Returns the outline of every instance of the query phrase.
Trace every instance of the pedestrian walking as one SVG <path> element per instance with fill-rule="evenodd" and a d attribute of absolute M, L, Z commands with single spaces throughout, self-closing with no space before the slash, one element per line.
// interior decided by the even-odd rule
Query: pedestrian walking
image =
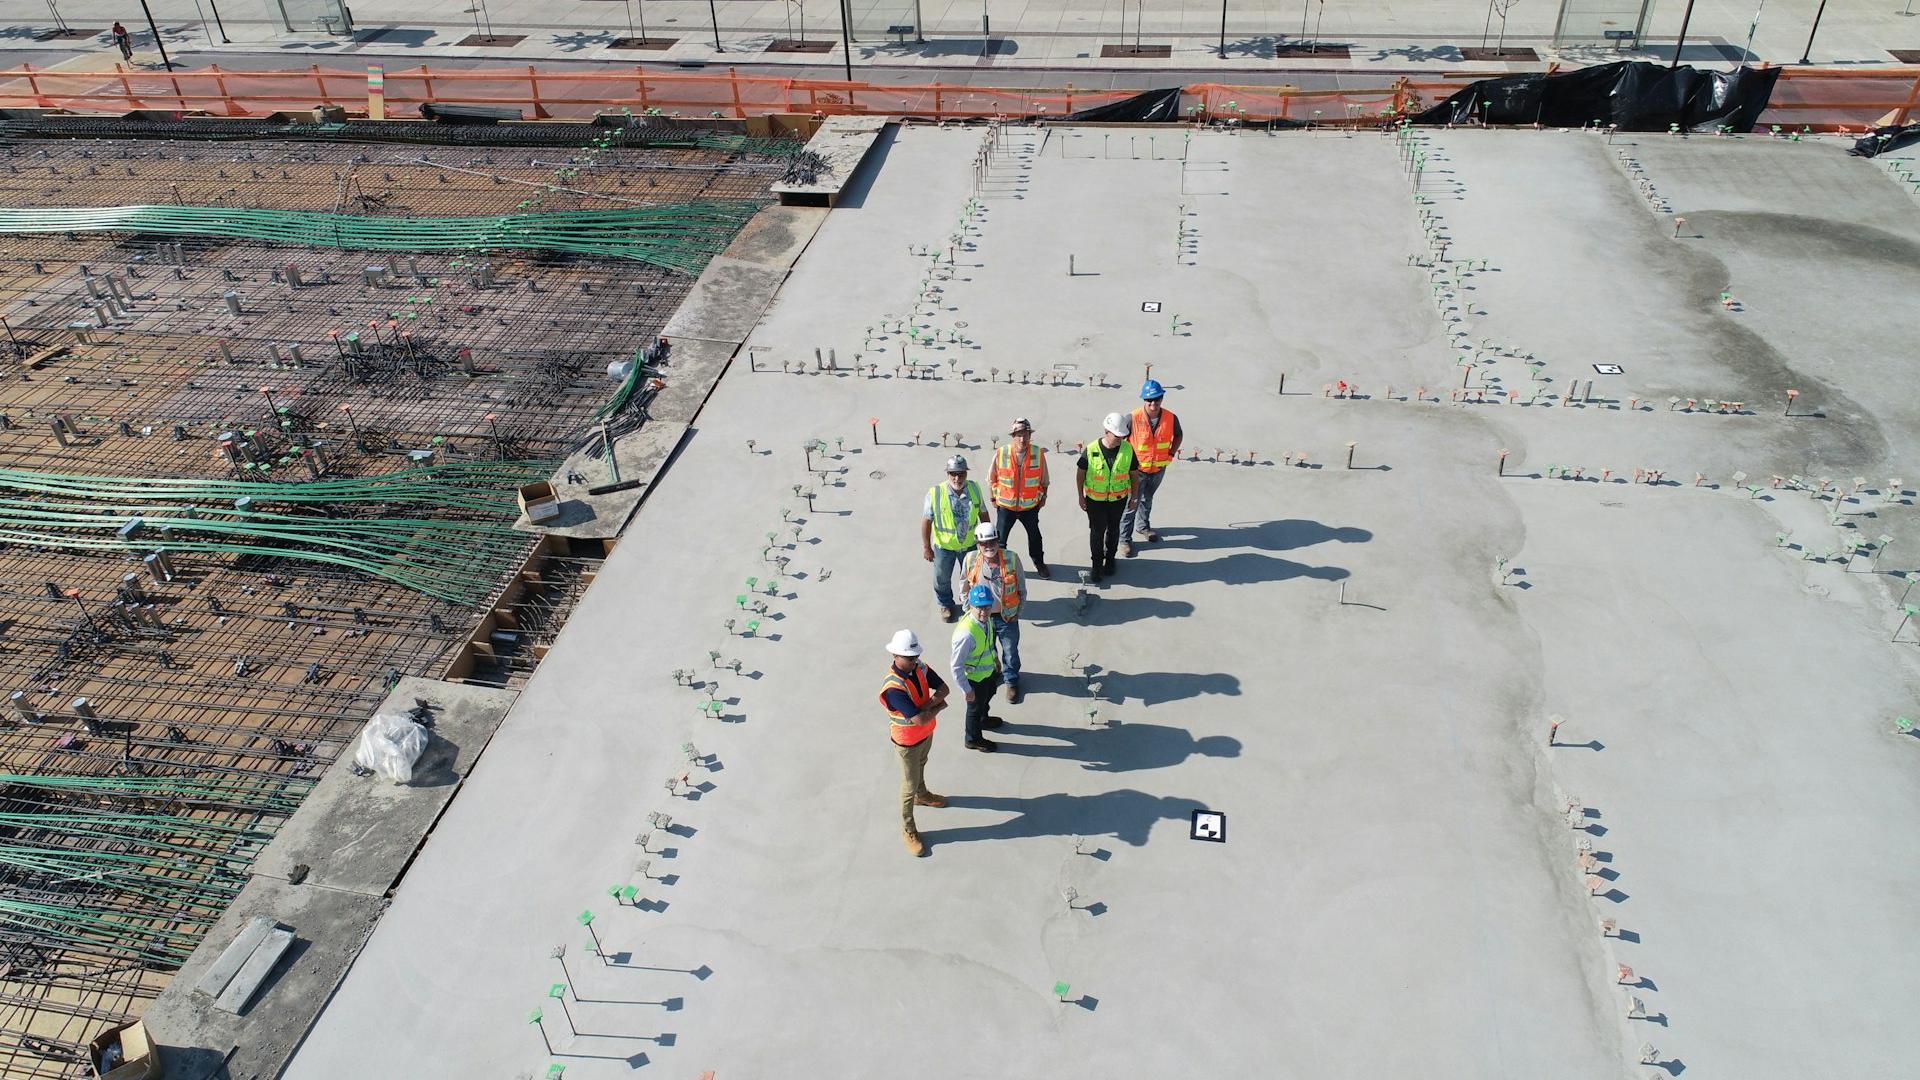
<path fill-rule="evenodd" d="M 1103 420 L 1103 432 L 1100 438 L 1086 446 L 1077 462 L 1076 482 L 1080 505 L 1088 517 L 1091 566 L 1091 580 L 1096 583 L 1115 572 L 1115 554 L 1121 535 L 1123 516 L 1131 511 L 1141 475 L 1137 467 L 1132 444 L 1127 439 L 1129 428 L 1128 417 L 1111 412 Z"/>
<path fill-rule="evenodd" d="M 914 814 L 916 805 L 938 808 L 948 805 L 945 797 L 931 792 L 925 784 L 925 770 L 939 713 L 947 706 L 948 684 L 920 660 L 922 648 L 913 631 L 904 629 L 895 633 L 888 645 L 892 660 L 878 697 L 890 720 L 890 736 L 898 754 L 902 767 L 901 809 L 904 843 L 914 857 L 925 855 L 925 844 L 918 832 Z"/>
<path fill-rule="evenodd" d="M 1158 541 L 1159 536 L 1150 525 L 1153 499 L 1169 465 L 1177 457 L 1184 436 L 1178 418 L 1163 406 L 1164 388 L 1156 380 L 1146 379 L 1141 390 L 1142 405 L 1134 410 L 1130 418 L 1130 437 L 1140 473 L 1134 502 L 1125 512 L 1121 523 L 1122 553 L 1129 557 L 1134 556 L 1134 540 Z"/>
<path fill-rule="evenodd" d="M 952 594 L 951 580 L 963 554 L 972 548 L 975 528 L 982 522 L 991 520 L 991 510 L 977 483 L 968 479 L 968 465 L 964 456 L 954 455 L 947 461 L 947 483 L 933 485 L 926 495 L 921 532 L 924 559 L 933 564 L 933 588 L 936 605 L 944 622 L 954 622 L 961 611 Z"/>
<path fill-rule="evenodd" d="M 1002 674 L 1004 697 L 1010 703 L 1019 703 L 1019 613 L 1024 594 L 1025 575 L 1018 556 L 1004 549 L 994 525 L 983 522 L 976 530 L 976 548 L 962 559 L 962 578 L 968 588 L 983 585 L 993 592 L 993 603 L 989 608 Z"/>
<path fill-rule="evenodd" d="M 993 753 L 998 747 L 983 736 L 983 730 L 1001 727 L 1003 721 L 989 714 L 992 695 L 1000 681 L 991 612 L 994 595 L 989 587 L 977 584 L 967 592 L 968 609 L 960 618 L 953 635 L 950 673 L 956 685 L 963 688 L 967 705 L 965 715 L 965 748 Z"/>
<path fill-rule="evenodd" d="M 1032 424 L 1026 418 L 1017 418 L 1011 425 L 1008 444 L 997 449 L 989 478 L 999 545 L 1007 546 L 1013 525 L 1017 522 L 1024 526 L 1029 552 L 1036 573 L 1042 577 L 1051 576 L 1045 557 L 1039 514 L 1047 499 L 1050 481 L 1045 449 L 1032 443 Z"/>
<path fill-rule="evenodd" d="M 113 24 L 110 32 L 124 60 L 130 62 L 132 58 L 132 50 L 130 33 L 117 19 Z"/>

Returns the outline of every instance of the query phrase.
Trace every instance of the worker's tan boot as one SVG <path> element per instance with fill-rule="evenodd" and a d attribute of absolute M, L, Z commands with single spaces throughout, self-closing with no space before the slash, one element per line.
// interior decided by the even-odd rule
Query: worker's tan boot
<path fill-rule="evenodd" d="M 921 838 L 915 830 L 910 829 L 903 832 L 904 843 L 912 856 L 921 858 L 926 852 L 926 847 Z"/>
<path fill-rule="evenodd" d="M 943 796 L 930 792 L 921 792 L 914 797 L 915 805 L 937 808 L 942 808 L 948 805 L 947 799 Z"/>

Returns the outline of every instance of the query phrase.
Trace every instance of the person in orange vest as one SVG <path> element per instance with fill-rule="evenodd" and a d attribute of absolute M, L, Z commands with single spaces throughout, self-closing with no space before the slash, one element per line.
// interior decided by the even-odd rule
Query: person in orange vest
<path fill-rule="evenodd" d="M 893 658 L 878 696 L 889 717 L 891 738 L 902 766 L 901 809 L 905 846 L 916 857 L 925 855 L 925 843 L 918 833 L 914 813 L 916 806 L 946 807 L 947 799 L 927 789 L 924 776 L 938 714 L 947 706 L 948 686 L 939 675 L 919 660 L 922 650 L 914 631 L 903 629 L 895 633 L 887 648 Z"/>
<path fill-rule="evenodd" d="M 1124 515 L 1130 515 L 1141 476 L 1132 445 L 1128 440 L 1129 419 L 1121 413 L 1110 413 L 1102 421 L 1103 432 L 1099 439 L 1086 445 L 1077 463 L 1076 482 L 1081 507 L 1088 515 L 1091 563 L 1090 580 L 1097 583 L 1115 571 L 1115 556 Z"/>
<path fill-rule="evenodd" d="M 993 602 L 989 611 L 1002 673 L 1004 697 L 1010 703 L 1019 703 L 1020 695 L 1017 685 L 1020 671 L 1018 616 L 1024 594 L 1024 573 L 1017 555 L 1002 548 L 998 533 L 992 524 L 982 523 L 976 529 L 976 548 L 965 556 L 962 565 L 962 576 L 966 586 L 984 585 L 992 592 Z"/>
<path fill-rule="evenodd" d="M 1036 573 L 1043 577 L 1051 576 L 1045 557 L 1039 515 L 1047 500 L 1050 481 L 1045 449 L 1032 443 L 1032 425 L 1026 418 L 1018 418 L 1011 423 L 1009 443 L 996 451 L 989 476 L 989 485 L 995 509 L 998 543 L 1006 546 L 1016 520 L 1025 527 L 1030 556 Z"/>
<path fill-rule="evenodd" d="M 1134 499 L 1124 512 L 1120 525 L 1123 555 L 1130 557 L 1135 554 L 1134 541 L 1136 537 L 1151 542 L 1159 539 L 1150 522 L 1153 499 L 1169 465 L 1177 457 L 1184 436 L 1176 415 L 1163 407 L 1164 389 L 1156 380 L 1147 379 L 1141 389 L 1142 406 L 1131 413 L 1129 438 L 1133 447 L 1139 473 L 1139 482 Z"/>

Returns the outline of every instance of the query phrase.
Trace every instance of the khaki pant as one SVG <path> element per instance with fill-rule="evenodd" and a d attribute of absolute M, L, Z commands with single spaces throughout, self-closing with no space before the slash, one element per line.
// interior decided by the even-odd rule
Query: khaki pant
<path fill-rule="evenodd" d="M 908 832 L 917 832 L 914 818 L 915 796 L 926 794 L 928 790 L 924 781 L 924 773 L 931 747 L 932 735 L 912 746 L 895 745 L 902 766 L 901 807 L 903 829 Z"/>

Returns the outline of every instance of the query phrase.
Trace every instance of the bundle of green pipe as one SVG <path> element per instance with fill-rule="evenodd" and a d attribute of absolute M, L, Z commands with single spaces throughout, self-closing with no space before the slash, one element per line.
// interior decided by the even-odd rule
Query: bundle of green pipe
<path fill-rule="evenodd" d="M 355 250 L 468 251 L 490 248 L 526 248 L 632 260 L 697 276 L 763 204 L 749 200 L 717 200 L 626 208 L 481 217 L 440 217 L 363 216 L 324 212 L 168 205 L 0 210 L 0 233 L 130 232 L 161 235 L 212 236 Z"/>
<path fill-rule="evenodd" d="M 517 486 L 551 474 L 551 462 L 497 462 L 424 467 L 376 477 L 289 484 L 232 481 L 90 477 L 0 469 L 0 541 L 66 551 L 143 553 L 162 546 L 170 551 L 286 558 L 331 565 L 385 579 L 433 597 L 464 605 L 482 603 L 524 555 L 531 538 L 513 528 Z M 389 516 L 394 505 L 481 516 Z M 135 517 L 142 523 L 130 536 L 121 533 Z M 289 504 L 286 511 L 266 509 L 274 504 Z"/>

